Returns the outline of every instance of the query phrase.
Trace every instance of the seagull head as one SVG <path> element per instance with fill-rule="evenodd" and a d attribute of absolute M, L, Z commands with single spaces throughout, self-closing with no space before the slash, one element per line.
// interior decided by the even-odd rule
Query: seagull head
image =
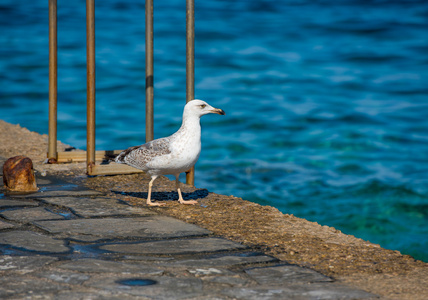
<path fill-rule="evenodd" d="M 207 114 L 212 113 L 213 113 L 221 115 L 225 115 L 225 112 L 221 109 L 215 108 L 210 105 L 204 101 L 196 99 L 190 101 L 185 105 L 184 112 L 185 114 L 188 113 L 199 116 L 200 117 Z"/>

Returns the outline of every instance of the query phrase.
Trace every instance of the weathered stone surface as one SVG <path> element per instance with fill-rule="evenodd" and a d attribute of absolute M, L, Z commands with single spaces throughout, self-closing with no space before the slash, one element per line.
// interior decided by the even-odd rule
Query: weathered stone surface
<path fill-rule="evenodd" d="M 338 283 L 312 270 L 292 265 L 283 265 L 260 267 L 263 263 L 276 263 L 276 259 L 266 255 L 254 255 L 245 246 L 225 239 L 199 236 L 210 235 L 210 231 L 169 217 L 159 216 L 142 208 L 130 206 L 110 198 L 103 197 L 89 198 L 85 194 L 96 195 L 90 190 L 72 184 L 62 183 L 55 178 L 42 182 L 41 191 L 28 195 L 18 195 L 26 199 L 0 199 L 1 216 L 12 221 L 28 222 L 56 235 L 53 237 L 30 231 L 34 227 L 28 226 L 28 231 L 14 230 L 0 233 L 0 243 L 13 253 L 15 247 L 35 256 L 0 256 L 0 298 L 21 299 L 222 299 L 369 299 L 377 296 Z M 67 220 L 61 215 L 45 210 L 46 205 L 55 212 L 68 213 L 73 219 Z M 70 239 L 75 252 L 70 248 L 58 237 Z M 55 255 L 62 258 L 72 256 L 73 260 L 59 262 Z M 0 229 L 13 226 L 0 220 Z M 141 286 L 138 282 L 148 282 L 152 285 Z M 97 249 L 99 241 L 108 241 Z M 38 201 L 29 200 L 32 198 L 43 198 Z M 250 269 L 247 264 L 259 267 Z M 39 255 L 34 252 L 41 252 L 47 255 Z M 79 246 L 79 240 L 85 243 Z M 157 239 L 149 241 L 144 239 Z"/>
<path fill-rule="evenodd" d="M 66 234 L 66 238 L 71 241 L 78 242 L 90 243 L 95 242 L 99 242 L 99 241 L 104 239 L 103 237 L 99 236 L 83 234 Z M 109 237 L 105 239 L 111 239 L 111 237 Z"/>
<path fill-rule="evenodd" d="M 90 279 L 90 275 L 84 274 L 78 272 L 74 272 L 58 270 L 49 270 L 47 271 L 43 271 L 32 274 L 32 276 L 43 278 L 60 283 L 78 285 L 80 285 L 89 279 Z"/>
<path fill-rule="evenodd" d="M 222 268 L 207 267 L 203 268 L 199 268 L 187 269 L 188 272 L 192 274 L 196 277 L 201 277 L 220 276 L 233 276 L 235 273 L 229 270 Z"/>
<path fill-rule="evenodd" d="M 30 200 L 16 200 L 4 199 L 0 199 L 0 208 L 14 207 L 29 206 L 37 206 L 38 204 L 37 202 Z"/>
<path fill-rule="evenodd" d="M 31 159 L 25 156 L 20 155 L 20 156 L 11 157 L 4 163 L 3 168 L 3 180 L 5 188 L 10 191 L 17 192 L 30 192 L 37 191 L 37 186 L 34 174 L 33 165 Z"/>
<path fill-rule="evenodd" d="M 252 287 L 234 288 L 226 289 L 221 292 L 224 296 L 230 297 L 233 299 L 259 300 L 262 299 L 277 300 L 281 300 L 285 299 L 290 300 L 307 300 L 312 299 L 303 296 L 293 292 L 293 290 L 288 288 L 282 287 L 273 288 L 265 287 L 256 287 Z M 311 298 L 316 299 L 318 298 Z"/>
<path fill-rule="evenodd" d="M 169 217 L 161 216 L 130 218 L 111 218 L 89 219 L 62 220 L 60 221 L 37 221 L 33 223 L 39 227 L 52 233 L 66 233 L 71 235 L 78 234 L 84 234 L 103 237 L 101 238 L 124 238 L 135 237 L 146 238 L 157 237 L 161 238 L 168 237 L 179 237 L 199 235 L 205 235 L 210 233 L 209 231 L 194 225 L 183 222 Z"/>
<path fill-rule="evenodd" d="M 307 297 L 309 299 L 371 299 L 378 298 L 376 295 L 357 289 L 345 285 L 334 283 L 315 283 L 310 285 L 302 285 L 302 295 Z"/>
<path fill-rule="evenodd" d="M 198 296 L 204 296 L 202 280 L 201 279 L 188 277 L 184 278 L 178 278 L 166 276 L 152 277 L 139 276 L 137 277 L 131 275 L 127 277 L 122 275 L 120 276 L 110 276 L 109 278 L 95 279 L 91 280 L 86 284 L 92 287 L 100 289 L 107 290 L 114 292 L 120 291 L 129 295 L 146 297 L 150 299 L 192 299 Z M 149 279 L 155 281 L 156 283 L 152 285 L 142 286 L 132 286 L 121 284 L 121 280 L 130 279 L 135 279 L 133 278 Z M 214 297 L 208 297 L 207 299 L 217 299 Z"/>
<path fill-rule="evenodd" d="M 62 290 L 66 290 L 70 288 L 69 287 L 59 284 L 52 282 L 46 282 L 46 279 L 28 277 L 16 276 L 5 276 L 0 278 L 0 298 L 2 299 L 14 297 L 11 299 L 53 299 L 49 294 L 58 292 Z M 40 295 L 45 297 L 37 297 L 34 295 Z"/>
<path fill-rule="evenodd" d="M 13 228 L 14 226 L 14 225 L 0 220 L 0 230 L 2 229 Z"/>
<path fill-rule="evenodd" d="M 296 282 L 300 282 L 301 283 L 305 282 L 309 283 L 318 282 L 330 282 L 334 280 L 317 272 L 309 269 L 291 265 L 283 265 L 281 266 L 267 267 L 251 268 L 244 271 L 260 284 L 279 285 L 279 286 Z"/>
<path fill-rule="evenodd" d="M 93 273 L 133 273 L 147 276 L 148 275 L 162 275 L 164 271 L 162 269 L 156 268 L 148 264 L 133 262 L 135 263 L 118 262 L 114 261 L 110 261 L 95 259 L 80 259 L 64 263 L 58 268 L 64 269 L 82 272 Z"/>
<path fill-rule="evenodd" d="M 48 264 L 58 260 L 57 258 L 53 257 L 36 255 L 34 256 L 13 256 L 5 255 L 0 257 L 0 271 L 13 271 L 24 274 L 27 273 L 32 272 Z"/>
<path fill-rule="evenodd" d="M 295 284 L 280 286 L 257 286 L 238 288 L 225 289 L 220 293 L 226 296 L 231 297 L 234 299 L 247 299 L 251 300 L 268 299 L 276 299 L 281 300 L 283 299 L 298 300 L 329 299 L 333 300 L 346 299 L 373 299 L 377 296 L 369 293 L 342 285 L 333 283 L 316 283 L 314 284 Z"/>
<path fill-rule="evenodd" d="M 244 271 L 260 284 L 260 286 L 248 287 L 237 289 L 231 289 L 223 294 L 234 297 L 249 299 L 259 299 L 263 298 L 272 299 L 365 299 L 374 298 L 374 295 L 357 289 L 352 288 L 336 283 L 330 278 L 310 269 L 289 265 L 279 265 L 281 266 L 252 268 Z"/>
<path fill-rule="evenodd" d="M 53 197 L 57 197 L 61 196 L 66 197 L 82 197 L 99 196 L 103 194 L 99 192 L 92 190 L 49 190 L 45 191 L 41 190 L 39 191 L 31 194 L 23 195 L 18 194 L 16 195 L 10 195 L 10 197 L 17 198 L 32 198 Z"/>
<path fill-rule="evenodd" d="M 100 247 L 101 249 L 115 252 L 139 254 L 172 254 L 193 253 L 227 251 L 246 248 L 246 246 L 227 240 L 219 238 L 200 238 L 196 239 L 190 239 L 172 240 L 149 242 L 135 243 L 127 244 L 123 243 L 119 244 L 113 244 Z"/>
<path fill-rule="evenodd" d="M 191 259 L 168 261 L 158 263 L 161 265 L 179 266 L 196 267 L 217 267 L 234 266 L 239 265 L 261 263 L 274 262 L 278 261 L 276 258 L 265 255 L 254 255 L 250 256 L 234 255 L 224 255 L 224 256 L 209 258 L 203 258 Z"/>
<path fill-rule="evenodd" d="M 49 203 L 62 206 L 65 206 L 73 210 L 73 212 L 85 218 L 93 217 L 117 216 L 121 215 L 125 216 L 128 215 L 155 215 L 157 214 L 147 209 L 142 208 L 128 205 L 117 200 L 112 198 L 102 197 L 91 198 L 81 197 L 78 198 L 74 197 L 52 197 L 48 198 L 43 198 L 42 200 Z"/>
<path fill-rule="evenodd" d="M 65 300 L 74 300 L 78 299 L 89 300 L 146 300 L 150 300 L 154 299 L 141 296 L 133 296 L 124 293 L 119 290 L 113 291 L 96 290 L 92 288 L 88 288 L 86 289 L 80 286 L 78 291 L 74 290 L 66 291 L 62 291 L 56 294 L 52 299 L 54 300 L 58 299 Z M 46 299 L 42 297 L 41 299 Z"/>
<path fill-rule="evenodd" d="M 11 231 L 0 233 L 0 244 L 5 244 L 10 245 L 14 247 L 23 248 L 27 250 L 43 252 L 62 253 L 70 251 L 70 249 L 64 245 L 64 241 L 51 238 L 51 237 L 28 231 Z"/>
<path fill-rule="evenodd" d="M 9 220 L 12 220 L 22 222 L 30 222 L 35 220 L 64 219 L 64 217 L 60 215 L 50 212 L 45 209 L 40 207 L 35 207 L 37 208 L 27 208 L 14 210 L 10 210 L 4 211 L 0 213 L 3 217 Z"/>
<path fill-rule="evenodd" d="M 212 283 L 219 284 L 224 287 L 230 288 L 231 287 L 239 287 L 248 286 L 254 284 L 254 282 L 249 279 L 242 276 L 239 276 L 239 274 L 234 274 L 231 276 L 226 276 L 216 274 L 218 275 L 214 276 L 209 276 L 203 277 L 204 282 L 208 282 Z M 224 299 L 224 297 L 220 297 L 217 299 Z"/>

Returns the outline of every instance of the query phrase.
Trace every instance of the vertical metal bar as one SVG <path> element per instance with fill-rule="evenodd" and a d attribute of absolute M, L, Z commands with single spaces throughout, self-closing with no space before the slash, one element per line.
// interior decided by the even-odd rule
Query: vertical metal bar
<path fill-rule="evenodd" d="M 194 0 L 186 0 L 186 103 L 194 99 L 194 76 L 195 72 L 194 55 L 195 51 L 194 47 L 195 43 L 194 22 L 195 22 L 194 15 Z"/>
<path fill-rule="evenodd" d="M 52 159 L 57 160 L 57 0 L 49 0 L 49 127 L 48 150 L 48 159 Z"/>
<path fill-rule="evenodd" d="M 153 53 L 154 49 L 153 32 L 153 0 L 146 0 L 145 12 L 146 18 L 145 40 L 146 48 L 146 92 L 146 142 L 150 141 L 154 139 L 154 77 L 154 72 Z"/>
<path fill-rule="evenodd" d="M 87 0 L 86 3 L 87 48 L 87 170 L 88 174 L 91 174 L 92 167 L 95 165 L 95 19 L 95 15 L 94 0 Z"/>
<path fill-rule="evenodd" d="M 186 0 L 186 103 L 194 99 L 194 88 L 195 66 L 194 60 L 195 48 L 195 37 L 194 26 L 195 22 L 194 15 L 194 0 Z M 186 183 L 194 187 L 194 180 L 195 170 L 193 166 L 189 171 L 186 172 Z"/>

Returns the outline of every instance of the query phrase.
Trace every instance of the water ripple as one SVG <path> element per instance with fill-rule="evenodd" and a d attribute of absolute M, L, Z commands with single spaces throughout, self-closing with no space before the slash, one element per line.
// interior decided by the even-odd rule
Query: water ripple
<path fill-rule="evenodd" d="M 226 117 L 208 116 L 203 118 L 203 148 L 197 167 L 196 185 L 219 193 L 236 195 L 330 226 L 428 261 L 427 243 L 428 163 L 428 67 L 426 34 L 428 7 L 427 1 L 322 1 L 206 1 L 199 2 L 196 8 L 196 96 L 226 111 Z M 144 68 L 144 3 L 133 1 L 120 2 L 107 0 L 96 2 L 97 120 L 97 149 L 121 149 L 144 142 L 145 73 Z M 0 118 L 47 134 L 48 52 L 47 4 L 41 0 L 35 0 L 20 6 L 8 1 L 0 4 L 0 26 L 5 27 L 0 38 L 2 60 L 0 64 Z M 86 53 L 84 4 L 71 2 L 58 7 L 58 60 L 58 139 L 79 148 L 86 147 Z M 155 1 L 155 138 L 169 135 L 179 127 L 185 95 L 185 2 L 172 0 L 167 5 Z"/>

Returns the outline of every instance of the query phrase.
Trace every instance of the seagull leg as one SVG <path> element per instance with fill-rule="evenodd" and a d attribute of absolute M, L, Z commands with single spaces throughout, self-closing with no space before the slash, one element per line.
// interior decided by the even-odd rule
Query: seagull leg
<path fill-rule="evenodd" d="M 179 203 L 184 204 L 188 204 L 193 205 L 198 204 L 198 202 L 194 200 L 184 200 L 182 196 L 181 191 L 179 184 L 179 174 L 177 174 L 176 176 L 175 174 L 176 180 L 176 188 L 178 192 L 179 198 Z"/>
<path fill-rule="evenodd" d="M 151 181 L 149 183 L 149 188 L 147 200 L 147 205 L 152 206 L 163 206 L 166 204 L 164 203 L 160 203 L 156 202 L 156 203 L 151 201 L 151 193 L 152 187 L 154 180 L 158 177 L 156 176 L 152 176 Z"/>

